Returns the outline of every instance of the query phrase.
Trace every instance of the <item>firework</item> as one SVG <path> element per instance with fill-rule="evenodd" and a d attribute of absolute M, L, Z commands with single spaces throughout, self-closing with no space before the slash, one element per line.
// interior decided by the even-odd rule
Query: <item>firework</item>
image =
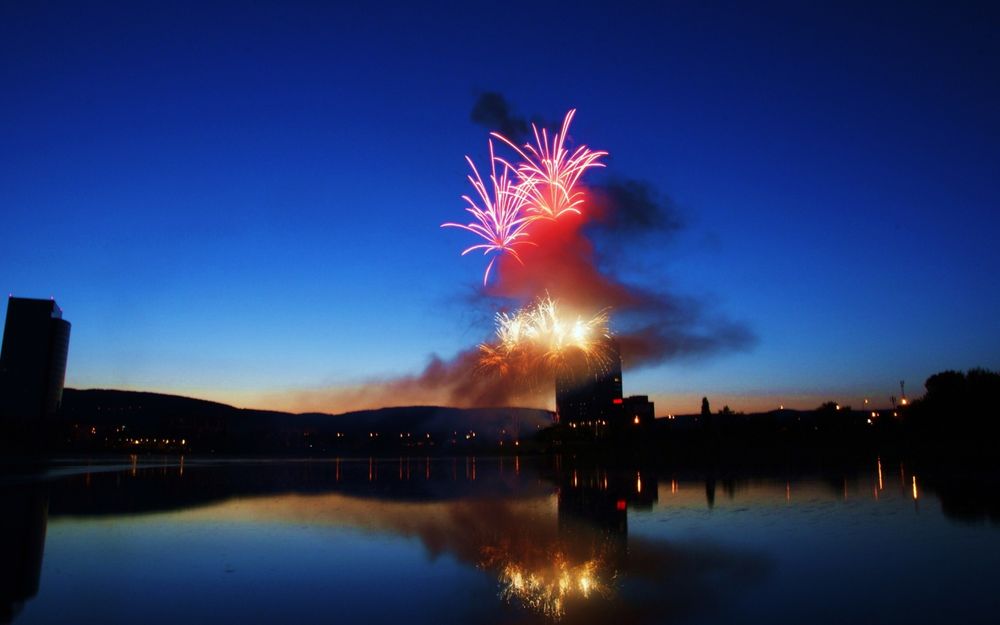
<path fill-rule="evenodd" d="M 471 158 L 465 157 L 473 172 L 467 177 L 478 195 L 478 201 L 467 195 L 461 196 L 468 204 L 466 209 L 476 220 L 467 224 L 445 223 L 441 227 L 456 227 L 472 232 L 487 242 L 468 247 L 462 252 L 463 256 L 475 250 L 482 250 L 484 255 L 506 252 L 521 262 L 515 246 L 527 243 L 525 230 L 533 218 L 524 211 L 527 200 L 526 188 L 515 181 L 516 176 L 511 175 L 514 171 L 510 165 L 495 157 L 492 141 L 489 141 L 491 174 L 489 179 L 491 184 L 489 190 Z M 486 269 L 483 283 L 486 284 L 497 256 L 493 255 Z M 500 173 L 496 173 L 499 163 Z"/>
<path fill-rule="evenodd" d="M 514 149 L 523 161 L 516 165 L 504 164 L 516 171 L 521 181 L 520 185 L 526 197 L 526 212 L 543 218 L 556 219 L 567 213 L 580 214 L 579 206 L 583 201 L 583 193 L 577 189 L 578 182 L 585 170 L 592 167 L 604 167 L 599 161 L 608 152 L 591 150 L 582 145 L 571 153 L 565 146 L 568 130 L 576 111 L 572 109 L 565 116 L 561 130 L 549 138 L 547 130 L 532 124 L 535 145 L 525 144 L 522 148 L 497 132 L 491 134 Z"/>
<path fill-rule="evenodd" d="M 581 356 L 590 361 L 600 363 L 606 361 L 609 335 L 607 310 L 589 318 L 564 314 L 555 300 L 547 296 L 538 300 L 534 304 L 511 314 L 501 312 L 496 315 L 496 343 L 480 345 L 481 355 L 480 366 L 485 369 L 496 371 L 503 375 L 515 372 L 534 372 L 539 369 L 549 373 L 558 371 L 567 365 L 575 356 Z"/>
<path fill-rule="evenodd" d="M 495 154 L 493 140 L 489 141 L 491 175 L 487 186 L 471 158 L 465 157 L 473 172 L 467 177 L 476 192 L 476 199 L 467 195 L 462 196 L 474 221 L 467 224 L 445 223 L 441 227 L 455 227 L 470 231 L 486 241 L 464 249 L 462 256 L 480 249 L 484 255 L 492 255 L 484 274 L 483 285 L 487 284 L 492 269 L 499 255 L 507 253 L 523 264 L 516 248 L 520 245 L 533 244 L 528 238 L 530 224 L 537 219 L 556 219 L 567 213 L 579 214 L 584 195 L 577 186 L 585 169 L 604 166 L 598 161 L 608 153 L 581 146 L 571 153 L 565 146 L 568 130 L 575 113 L 574 109 L 566 113 L 561 130 L 550 137 L 547 130 L 532 126 L 536 145 L 525 144 L 522 148 L 496 132 L 490 134 L 511 147 L 522 160 L 515 165 Z"/>

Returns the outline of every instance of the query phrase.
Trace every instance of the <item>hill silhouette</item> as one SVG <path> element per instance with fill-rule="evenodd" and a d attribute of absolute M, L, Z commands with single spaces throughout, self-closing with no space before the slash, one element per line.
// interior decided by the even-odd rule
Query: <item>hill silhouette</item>
<path fill-rule="evenodd" d="M 529 438 L 552 423 L 552 413 L 544 410 L 524 408 L 457 408 L 434 406 L 395 407 L 333 414 L 323 413 L 297 413 L 239 408 L 227 404 L 180 396 L 146 392 L 99 389 L 65 389 L 58 427 L 64 432 L 61 439 L 63 446 L 91 448 L 184 448 L 195 451 L 255 452 L 389 449 L 403 447 L 498 446 L 501 441 L 513 442 Z"/>

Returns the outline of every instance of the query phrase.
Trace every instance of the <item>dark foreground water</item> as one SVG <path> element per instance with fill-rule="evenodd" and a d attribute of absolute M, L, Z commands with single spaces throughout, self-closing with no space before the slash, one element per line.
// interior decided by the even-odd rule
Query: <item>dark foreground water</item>
<path fill-rule="evenodd" d="M 745 473 L 611 468 L 559 459 L 479 458 L 301 461 L 221 461 L 127 458 L 122 461 L 67 461 L 40 471 L 7 472 L 0 481 L 3 538 L 0 565 L 0 622 L 32 623 L 552 623 L 1000 623 L 1000 532 L 995 481 L 973 474 L 923 476 L 898 463 L 872 462 L 850 469 Z"/>

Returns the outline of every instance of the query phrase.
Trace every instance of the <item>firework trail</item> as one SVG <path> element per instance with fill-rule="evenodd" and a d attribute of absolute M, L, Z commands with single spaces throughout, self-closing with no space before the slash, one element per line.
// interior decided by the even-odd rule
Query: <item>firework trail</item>
<path fill-rule="evenodd" d="M 582 145 L 571 153 L 565 146 L 569 128 L 576 111 L 572 109 L 566 115 L 560 132 L 555 133 L 550 140 L 546 129 L 540 129 L 532 123 L 535 145 L 525 144 L 522 148 L 496 131 L 490 134 L 515 150 L 522 160 L 518 165 L 507 165 L 516 170 L 527 197 L 526 209 L 528 213 L 550 219 L 556 219 L 567 213 L 581 214 L 579 208 L 583 201 L 583 193 L 576 188 L 580 178 L 586 169 L 593 167 L 604 167 L 599 161 L 608 152 L 591 150 Z"/>
<path fill-rule="evenodd" d="M 488 189 L 471 158 L 465 156 L 473 172 L 468 178 L 476 192 L 478 200 L 466 195 L 462 196 L 468 205 L 466 209 L 476 220 L 467 224 L 445 223 L 441 227 L 456 227 L 472 232 L 487 242 L 468 247 L 462 252 L 463 256 L 475 250 L 482 250 L 484 255 L 494 254 L 484 274 L 484 287 L 499 255 L 506 252 L 523 264 L 515 246 L 534 243 L 528 240 L 529 227 L 535 219 L 556 219 L 567 213 L 578 214 L 585 195 L 576 187 L 584 171 L 591 167 L 604 167 L 598 160 L 608 153 L 581 146 L 571 153 L 564 145 L 576 109 L 567 112 L 560 132 L 555 133 L 550 140 L 547 130 L 532 126 L 537 145 L 526 144 L 521 148 L 499 133 L 490 133 L 511 147 L 522 160 L 516 165 L 495 154 L 493 140 L 489 140 L 491 175 Z"/>
<path fill-rule="evenodd" d="M 475 250 L 482 250 L 484 254 L 508 252 L 520 262 L 515 246 L 527 243 L 525 230 L 533 218 L 525 213 L 524 208 L 527 201 L 526 188 L 515 182 L 512 168 L 502 160 L 495 157 L 492 141 L 489 141 L 491 173 L 490 177 L 491 189 L 488 189 L 472 159 L 466 156 L 473 173 L 467 177 L 479 197 L 479 202 L 467 195 L 461 196 L 468 204 L 466 209 L 476 220 L 468 224 L 446 223 L 441 227 L 455 227 L 469 231 L 483 238 L 487 242 L 468 247 L 462 252 L 463 256 Z M 493 256 L 488 265 L 483 280 L 485 286 L 497 257 Z M 497 174 L 497 164 L 502 172 Z"/>

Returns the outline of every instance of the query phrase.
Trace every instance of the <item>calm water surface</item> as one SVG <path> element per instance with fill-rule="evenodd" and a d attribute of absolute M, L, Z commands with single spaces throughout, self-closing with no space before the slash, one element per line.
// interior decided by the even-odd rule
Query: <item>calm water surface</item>
<path fill-rule="evenodd" d="M 996 481 L 968 475 L 944 479 L 912 474 L 905 465 L 878 461 L 849 470 L 732 475 L 711 471 L 673 472 L 577 464 L 565 459 L 468 458 L 301 461 L 221 461 L 128 458 L 120 462 L 66 461 L 41 472 L 4 475 L 0 484 L 3 526 L 0 622 L 33 623 L 576 623 L 997 623 L 1000 604 L 995 568 L 1000 561 Z"/>

